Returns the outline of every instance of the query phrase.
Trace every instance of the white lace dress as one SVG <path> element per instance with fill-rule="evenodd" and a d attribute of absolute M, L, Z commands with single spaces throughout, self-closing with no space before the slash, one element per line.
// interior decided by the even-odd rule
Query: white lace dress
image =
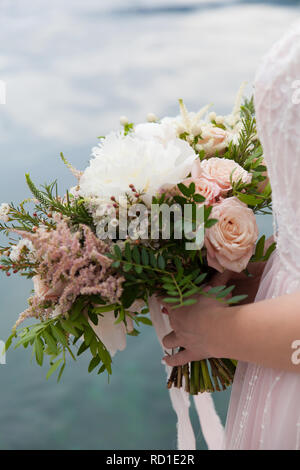
<path fill-rule="evenodd" d="M 277 297 L 300 289 L 300 101 L 300 93 L 296 87 L 300 88 L 300 23 L 297 23 L 271 50 L 263 60 L 256 78 L 255 89 L 255 100 L 259 135 L 262 141 L 273 193 L 273 206 L 276 224 L 275 228 L 277 249 L 267 264 L 256 300 Z M 269 368 L 253 364 L 239 363 L 233 387 L 226 426 L 225 449 L 300 449 L 300 364 L 298 374 Z M 295 334 L 295 340 L 300 338 L 300 305 L 299 307 L 299 327 Z"/>

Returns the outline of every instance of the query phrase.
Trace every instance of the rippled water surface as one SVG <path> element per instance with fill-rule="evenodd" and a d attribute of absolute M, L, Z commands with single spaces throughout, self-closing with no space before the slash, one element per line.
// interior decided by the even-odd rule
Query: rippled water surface
<path fill-rule="evenodd" d="M 150 110 L 160 116 L 177 114 L 177 98 L 182 97 L 191 109 L 196 110 L 210 101 L 220 113 L 229 111 L 236 91 L 243 80 L 249 81 L 248 93 L 261 56 L 299 14 L 299 1 L 243 1 L 151 0 L 121 1 L 73 0 L 44 2 L 36 0 L 0 0 L 0 78 L 7 82 L 7 104 L 0 106 L 0 137 L 1 172 L 0 201 L 20 200 L 28 196 L 23 174 L 29 170 L 34 179 L 43 182 L 58 178 L 62 189 L 72 185 L 72 179 L 57 157 L 62 150 L 76 166 L 83 168 L 89 159 L 90 149 L 96 142 L 96 137 L 117 126 L 119 115 L 126 114 L 134 121 L 142 120 Z M 30 354 L 21 350 L 8 352 L 7 365 L 0 365 L 0 449 L 171 449 L 176 447 L 175 420 L 164 385 L 165 376 L 161 361 L 162 354 L 153 330 L 145 327 L 140 338 L 130 338 L 127 350 L 114 359 L 114 374 L 109 386 L 104 377 L 88 375 L 86 358 L 68 368 L 60 385 L 53 380 L 45 381 L 46 368 L 41 369 L 30 363 Z M 31 287 L 30 282 L 0 278 L 0 340 L 6 337 L 19 312 L 23 310 Z M 226 415 L 229 393 L 215 394 L 217 407 L 224 421 Z M 259 222 L 263 231 L 271 232 L 270 219 Z M 202 436 L 194 419 L 200 448 L 204 448 Z"/>

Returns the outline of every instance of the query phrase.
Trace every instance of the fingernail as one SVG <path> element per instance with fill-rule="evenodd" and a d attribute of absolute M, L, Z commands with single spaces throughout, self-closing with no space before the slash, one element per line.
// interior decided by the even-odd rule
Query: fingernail
<path fill-rule="evenodd" d="M 168 316 L 169 313 L 166 307 L 163 307 L 162 309 L 162 313 L 167 314 Z"/>

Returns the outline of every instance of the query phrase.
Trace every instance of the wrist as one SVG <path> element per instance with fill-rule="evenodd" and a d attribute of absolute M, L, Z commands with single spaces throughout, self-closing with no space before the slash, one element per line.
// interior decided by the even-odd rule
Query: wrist
<path fill-rule="evenodd" d="M 235 336 L 234 331 L 236 327 L 236 318 L 238 311 L 241 307 L 235 307 L 221 306 L 216 308 L 213 312 L 211 316 L 211 321 L 210 330 L 212 334 L 211 344 L 213 344 L 213 356 L 216 357 L 231 358 L 235 358 L 234 355 L 235 348 L 234 345 Z"/>

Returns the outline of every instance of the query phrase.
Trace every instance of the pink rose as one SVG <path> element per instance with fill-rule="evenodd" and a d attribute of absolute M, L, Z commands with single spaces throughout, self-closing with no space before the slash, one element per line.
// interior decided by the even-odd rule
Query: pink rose
<path fill-rule="evenodd" d="M 231 197 L 223 200 L 214 206 L 211 213 L 211 218 L 218 219 L 218 223 L 206 230 L 205 237 L 205 245 L 207 249 L 207 257 L 208 265 L 218 271 L 223 272 L 226 268 L 235 272 L 240 272 L 245 269 L 253 253 L 254 248 L 258 235 L 258 229 L 255 217 L 253 211 L 235 197 Z"/>
<path fill-rule="evenodd" d="M 214 204 L 220 196 L 221 190 L 219 186 L 214 182 L 207 179 L 203 177 L 199 177 L 195 178 L 191 178 L 187 178 L 181 182 L 186 186 L 188 186 L 192 183 L 196 184 L 195 185 L 195 193 L 202 195 L 206 198 L 205 204 L 210 205 Z"/>
<path fill-rule="evenodd" d="M 235 161 L 224 158 L 212 157 L 214 158 L 206 159 L 201 161 L 198 159 L 195 161 L 192 167 L 192 177 L 203 177 L 218 184 L 222 191 L 227 191 L 231 189 L 231 185 L 230 178 L 231 176 L 233 182 L 241 181 L 247 184 L 251 182 L 252 177 L 250 173 L 245 170 Z"/>

